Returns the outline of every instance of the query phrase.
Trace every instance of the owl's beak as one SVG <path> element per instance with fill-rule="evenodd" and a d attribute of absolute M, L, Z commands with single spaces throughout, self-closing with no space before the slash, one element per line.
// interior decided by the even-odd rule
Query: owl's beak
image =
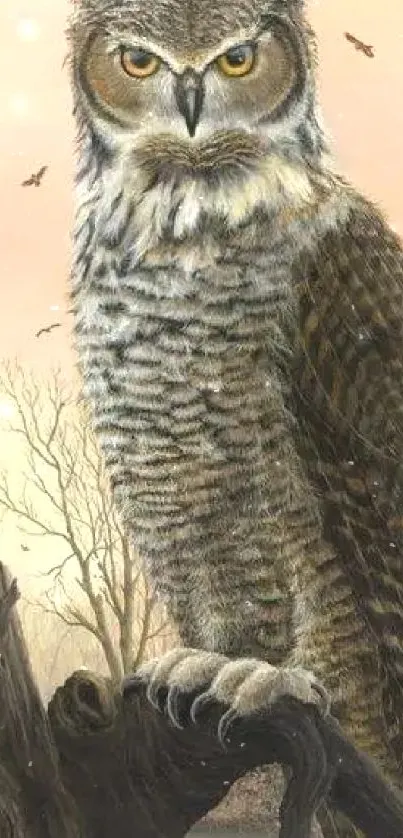
<path fill-rule="evenodd" d="M 179 110 L 185 120 L 190 137 L 194 136 L 201 112 L 203 101 L 203 93 L 202 78 L 192 71 L 186 71 L 177 79 L 176 90 L 176 99 Z"/>

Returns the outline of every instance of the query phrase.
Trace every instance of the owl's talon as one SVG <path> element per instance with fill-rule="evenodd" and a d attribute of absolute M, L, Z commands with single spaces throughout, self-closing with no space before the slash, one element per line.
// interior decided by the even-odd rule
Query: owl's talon
<path fill-rule="evenodd" d="M 167 714 L 170 720 L 175 727 L 179 729 L 183 729 L 184 725 L 180 721 L 180 714 L 181 710 L 180 705 L 180 699 L 183 695 L 183 693 L 179 686 L 174 686 L 169 689 L 166 702 L 166 708 Z"/>
<path fill-rule="evenodd" d="M 135 673 L 135 674 L 127 676 L 123 679 L 122 686 L 122 692 L 123 698 L 127 696 L 140 691 L 144 686 L 144 679 L 140 676 Z"/>
<path fill-rule="evenodd" d="M 329 715 L 331 710 L 332 702 L 331 697 L 329 693 L 321 683 L 317 681 L 312 681 L 312 689 L 318 694 L 320 699 L 319 706 L 322 715 L 325 717 Z"/>
<path fill-rule="evenodd" d="M 159 712 L 163 712 L 164 704 L 161 700 L 161 692 L 164 685 L 158 682 L 151 682 L 147 689 L 146 695 L 148 700 L 154 708 L 156 710 Z"/>
<path fill-rule="evenodd" d="M 221 744 L 225 747 L 225 741 L 229 733 L 231 727 L 233 723 L 238 717 L 238 712 L 234 708 L 230 708 L 221 718 L 218 727 L 218 738 Z"/>
<path fill-rule="evenodd" d="M 250 658 L 231 660 L 222 655 L 201 651 L 180 648 L 168 653 L 159 660 L 147 663 L 133 676 L 125 680 L 124 693 L 128 693 L 141 681 L 147 685 L 146 695 L 154 708 L 166 714 L 173 725 L 178 729 L 183 729 L 188 724 L 198 724 L 201 713 L 212 704 L 226 707 L 219 722 L 217 732 L 220 743 L 225 747 L 229 731 L 234 722 L 258 712 L 266 711 L 283 697 L 289 696 L 306 704 L 314 704 L 325 716 L 330 711 L 330 696 L 313 674 L 299 667 L 277 668 L 263 661 Z"/>
<path fill-rule="evenodd" d="M 198 723 L 197 716 L 201 713 L 210 705 L 214 703 L 215 699 L 213 694 L 208 690 L 200 694 L 193 702 L 191 706 L 190 713 L 190 718 L 193 723 L 196 724 Z"/>

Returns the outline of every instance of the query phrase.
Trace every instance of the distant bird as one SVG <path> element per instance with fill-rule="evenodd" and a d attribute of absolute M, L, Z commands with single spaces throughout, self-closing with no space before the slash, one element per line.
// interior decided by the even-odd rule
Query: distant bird
<path fill-rule="evenodd" d="M 60 327 L 61 327 L 62 323 L 54 323 L 46 327 L 44 327 L 37 331 L 35 337 L 39 338 L 41 334 L 48 333 L 49 333 L 54 329 Z"/>
<path fill-rule="evenodd" d="M 19 545 L 21 546 L 21 550 L 25 552 L 27 552 L 31 549 L 30 548 L 23 544 Z"/>
<path fill-rule="evenodd" d="M 45 165 L 40 168 L 36 173 L 32 173 L 30 177 L 22 182 L 21 186 L 30 186 L 34 185 L 36 187 L 40 187 L 41 183 L 43 177 L 49 166 Z"/>
<path fill-rule="evenodd" d="M 357 38 L 353 35 L 347 32 L 344 33 L 346 39 L 355 46 L 356 50 L 363 52 L 367 57 L 374 58 L 374 47 L 370 45 L 366 45 L 364 42 Z"/>

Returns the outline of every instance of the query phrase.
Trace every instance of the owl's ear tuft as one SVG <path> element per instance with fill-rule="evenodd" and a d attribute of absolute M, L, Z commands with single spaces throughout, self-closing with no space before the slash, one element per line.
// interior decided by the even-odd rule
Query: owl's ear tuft
<path fill-rule="evenodd" d="M 266 12 L 268 18 L 277 13 L 286 17 L 290 17 L 298 21 L 305 20 L 306 0 L 269 0 L 269 3 Z"/>
<path fill-rule="evenodd" d="M 300 12 L 305 9 L 306 4 L 306 0 L 280 0 L 279 5 L 282 8 L 287 11 L 298 11 Z"/>
<path fill-rule="evenodd" d="M 267 14 L 269 15 L 275 12 L 281 13 L 287 15 L 296 15 L 299 17 L 303 16 L 306 5 L 306 0 L 271 0 L 267 9 Z"/>
<path fill-rule="evenodd" d="M 306 4 L 306 0 L 286 0 L 286 1 L 285 5 L 289 7 L 292 10 L 296 10 L 301 11 L 305 8 Z"/>

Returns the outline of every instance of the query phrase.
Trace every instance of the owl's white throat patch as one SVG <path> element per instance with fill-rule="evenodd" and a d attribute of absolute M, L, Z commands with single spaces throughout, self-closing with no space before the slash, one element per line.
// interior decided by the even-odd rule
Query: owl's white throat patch
<path fill-rule="evenodd" d="M 228 229 L 234 229 L 247 221 L 259 207 L 267 210 L 270 214 L 285 207 L 297 211 L 312 204 L 314 200 L 314 188 L 307 173 L 302 166 L 286 161 L 276 155 L 261 159 L 253 171 L 242 173 L 212 183 L 186 174 L 180 182 L 173 177 L 147 188 L 140 169 L 131 173 L 130 186 L 132 191 L 131 200 L 135 203 L 134 222 L 137 255 L 141 259 L 150 248 L 155 247 L 164 236 L 178 241 L 194 235 L 204 218 L 219 219 L 224 222 Z"/>

